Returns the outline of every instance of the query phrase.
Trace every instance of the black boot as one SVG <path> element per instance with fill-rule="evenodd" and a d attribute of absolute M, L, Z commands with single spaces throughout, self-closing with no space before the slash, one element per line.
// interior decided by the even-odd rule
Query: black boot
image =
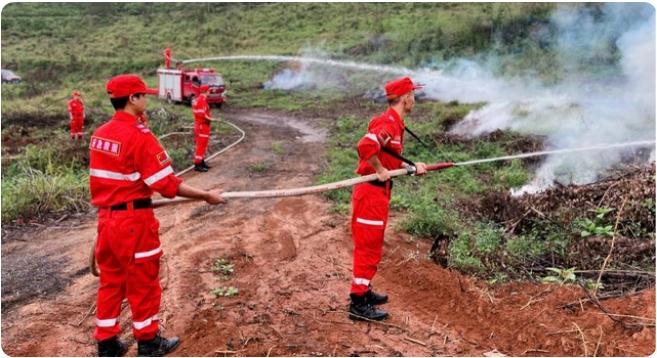
<path fill-rule="evenodd" d="M 208 164 L 204 161 L 206 160 L 201 160 L 203 161 L 199 164 L 207 169 L 210 169 L 211 167 L 207 165 Z"/>
<path fill-rule="evenodd" d="M 161 337 L 159 332 L 154 339 L 147 341 L 138 341 L 138 356 L 155 357 L 163 356 L 166 354 L 171 352 L 177 348 L 180 343 L 180 339 L 177 337 L 173 337 L 168 339 Z"/>
<path fill-rule="evenodd" d="M 98 344 L 98 357 L 122 357 L 126 353 L 128 349 L 128 345 L 118 340 L 116 336 L 109 339 L 97 342 Z"/>
<path fill-rule="evenodd" d="M 367 302 L 373 305 L 379 305 L 384 304 L 388 302 L 388 296 L 385 294 L 380 294 L 373 291 L 371 286 L 370 285 L 369 289 L 365 295 Z"/>
<path fill-rule="evenodd" d="M 388 313 L 382 310 L 375 308 L 372 304 L 368 302 L 365 295 L 359 296 L 354 294 L 350 294 L 351 302 L 349 309 L 349 318 L 353 320 L 374 320 L 378 321 L 383 320 L 388 317 Z"/>
<path fill-rule="evenodd" d="M 205 167 L 200 163 L 194 165 L 194 170 L 198 172 L 207 172 L 208 170 L 209 169 Z"/>

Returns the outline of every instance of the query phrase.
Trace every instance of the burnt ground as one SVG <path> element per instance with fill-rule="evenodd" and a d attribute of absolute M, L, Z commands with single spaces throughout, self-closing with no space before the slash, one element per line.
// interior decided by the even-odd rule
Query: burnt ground
<path fill-rule="evenodd" d="M 413 355 L 480 355 L 494 350 L 516 356 L 567 356 L 578 355 L 623 356 L 648 355 L 655 351 L 655 287 L 627 296 L 600 301 L 609 312 L 627 321 L 621 324 L 587 301 L 568 310 L 559 307 L 587 296 L 580 287 L 520 282 L 494 285 L 438 266 L 427 258 L 431 243 L 413 240 L 403 233 L 388 230 L 380 272 L 374 281 L 376 288 L 389 294 L 391 318 L 383 324 L 350 321 L 346 315 L 351 258 L 350 218 L 331 212 L 331 204 L 318 195 L 262 200 L 234 200 L 218 208 L 194 203 L 156 209 L 161 223 L 161 240 L 166 254 L 162 261 L 161 281 L 164 289 L 161 313 L 163 334 L 183 337 L 177 356 L 239 355 L 244 356 Z M 13 233 L 17 238 L 3 242 L 2 347 L 7 355 L 34 356 L 88 356 L 96 353 L 92 336 L 97 279 L 86 273 L 90 248 L 95 234 L 95 220 L 90 216 L 25 233 Z M 232 110 L 224 115 L 247 132 L 246 141 L 211 162 L 213 169 L 205 174 L 190 173 L 184 178 L 193 185 L 230 191 L 308 186 L 321 167 L 324 148 L 317 125 L 327 119 L 291 118 L 276 112 Z M 218 258 L 234 264 L 234 273 L 224 276 L 210 270 Z M 132 344 L 129 308 L 122 311 L 123 338 Z M 214 297 L 212 289 L 235 286 L 240 292 L 232 297 Z M 58 284 L 29 285 L 34 277 Z M 282 143 L 283 151 L 272 151 L 274 142 Z M 137 354 L 134 343 L 127 355 Z M 24 289 L 30 294 L 16 295 Z"/>

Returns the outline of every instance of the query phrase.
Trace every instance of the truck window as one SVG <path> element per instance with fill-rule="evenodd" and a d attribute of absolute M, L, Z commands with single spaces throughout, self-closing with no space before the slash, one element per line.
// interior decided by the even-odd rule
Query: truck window
<path fill-rule="evenodd" d="M 200 85 L 201 83 L 201 82 L 198 77 L 196 77 L 196 76 L 192 78 L 192 83 L 195 85 Z"/>
<path fill-rule="evenodd" d="M 201 80 L 202 84 L 206 84 L 212 86 L 212 85 L 219 86 L 225 85 L 224 84 L 223 79 L 219 76 L 215 75 L 205 75 L 201 77 Z"/>

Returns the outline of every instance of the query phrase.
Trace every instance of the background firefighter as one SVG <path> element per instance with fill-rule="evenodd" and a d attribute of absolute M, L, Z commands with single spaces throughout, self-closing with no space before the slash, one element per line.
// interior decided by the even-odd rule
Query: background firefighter
<path fill-rule="evenodd" d="M 68 103 L 68 109 L 70 120 L 70 135 L 72 139 L 81 139 L 83 136 L 83 128 L 85 116 L 84 104 L 81 99 L 81 95 L 79 91 L 75 90 L 72 93 L 72 99 Z"/>
<path fill-rule="evenodd" d="M 203 172 L 207 172 L 210 168 L 204 160 L 205 155 L 208 145 L 211 132 L 211 122 L 219 120 L 212 117 L 210 107 L 207 101 L 206 93 L 209 89 L 209 85 L 202 85 L 198 88 L 200 92 L 197 98 L 193 101 L 192 106 L 195 122 L 195 141 L 196 145 L 195 154 L 193 161 L 195 171 Z"/>
<path fill-rule="evenodd" d="M 171 49 L 169 48 L 165 48 L 164 52 L 163 50 L 164 62 L 164 68 L 168 69 L 171 68 Z"/>
<path fill-rule="evenodd" d="M 103 356 L 123 356 L 128 347 L 117 339 L 121 329 L 119 318 L 123 298 L 127 299 L 132 312 L 133 334 L 138 343 L 138 355 L 161 356 L 175 349 L 181 341 L 176 337 L 167 340 L 159 335 L 159 315 L 161 292 L 159 277 L 160 258 L 163 254 L 159 238 L 159 221 L 155 218 L 150 197 L 155 190 L 166 197 L 179 196 L 202 199 L 211 204 L 223 203 L 219 190 L 207 191 L 194 188 L 183 183 L 173 172 L 170 158 L 157 139 L 138 119 L 146 108 L 146 94 L 156 94 L 157 90 L 147 88 L 138 75 L 121 75 L 113 78 L 107 83 L 107 92 L 116 111 L 113 117 L 95 131 L 90 141 L 90 188 L 92 204 L 98 208 L 98 234 L 95 254 L 100 272 L 100 283 L 98 288 L 95 337 L 98 342 L 98 355 Z"/>
<path fill-rule="evenodd" d="M 354 248 L 353 253 L 353 277 L 350 296 L 349 318 L 356 319 L 384 320 L 388 313 L 374 306 L 388 302 L 387 295 L 375 293 L 372 289 L 371 282 L 377 271 L 382 255 L 384 232 L 387 225 L 389 205 L 392 185 L 388 170 L 398 169 L 407 164 L 386 151 L 394 152 L 399 156 L 403 152 L 404 132 L 405 126 L 403 117 L 410 113 L 415 105 L 414 90 L 421 87 L 413 84 L 411 78 L 405 77 L 385 84 L 385 90 L 389 108 L 379 116 L 372 119 L 368 126 L 368 131 L 358 143 L 359 164 L 356 172 L 361 175 L 377 173 L 378 181 L 359 184 L 354 187 L 352 195 L 352 218 L 351 223 Z M 423 175 L 426 171 L 424 163 L 416 163 L 416 175 Z"/>

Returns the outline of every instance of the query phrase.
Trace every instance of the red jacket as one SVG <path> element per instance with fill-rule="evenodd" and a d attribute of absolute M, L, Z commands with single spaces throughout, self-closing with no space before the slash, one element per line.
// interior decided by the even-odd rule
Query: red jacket
<path fill-rule="evenodd" d="M 74 99 L 76 98 L 69 100 L 68 105 L 68 111 L 71 116 L 79 117 L 83 117 L 84 115 L 84 107 L 83 102 L 79 99 Z"/>
<path fill-rule="evenodd" d="M 404 132 L 405 126 L 404 121 L 394 109 L 389 108 L 379 116 L 372 119 L 368 126 L 368 131 L 358 143 L 358 149 L 359 161 L 356 173 L 362 175 L 366 175 L 376 173 L 376 170 L 366 161 L 376 154 L 383 165 L 387 170 L 392 170 L 401 168 L 402 161 L 381 150 L 382 147 L 386 147 L 396 153 L 401 155 L 403 151 Z"/>
<path fill-rule="evenodd" d="M 205 116 L 211 116 L 210 108 L 205 94 L 200 94 L 192 104 L 192 108 L 194 115 L 196 123 L 203 124 L 209 124 L 209 122 Z"/>
<path fill-rule="evenodd" d="M 126 112 L 118 111 L 110 120 L 97 129 L 91 137 L 90 146 L 90 181 L 91 201 L 94 206 L 101 207 L 106 207 L 138 199 L 150 198 L 154 190 L 169 198 L 176 196 L 178 187 L 182 180 L 176 177 L 171 166 L 171 159 L 150 130 L 138 122 L 137 118 Z"/>

